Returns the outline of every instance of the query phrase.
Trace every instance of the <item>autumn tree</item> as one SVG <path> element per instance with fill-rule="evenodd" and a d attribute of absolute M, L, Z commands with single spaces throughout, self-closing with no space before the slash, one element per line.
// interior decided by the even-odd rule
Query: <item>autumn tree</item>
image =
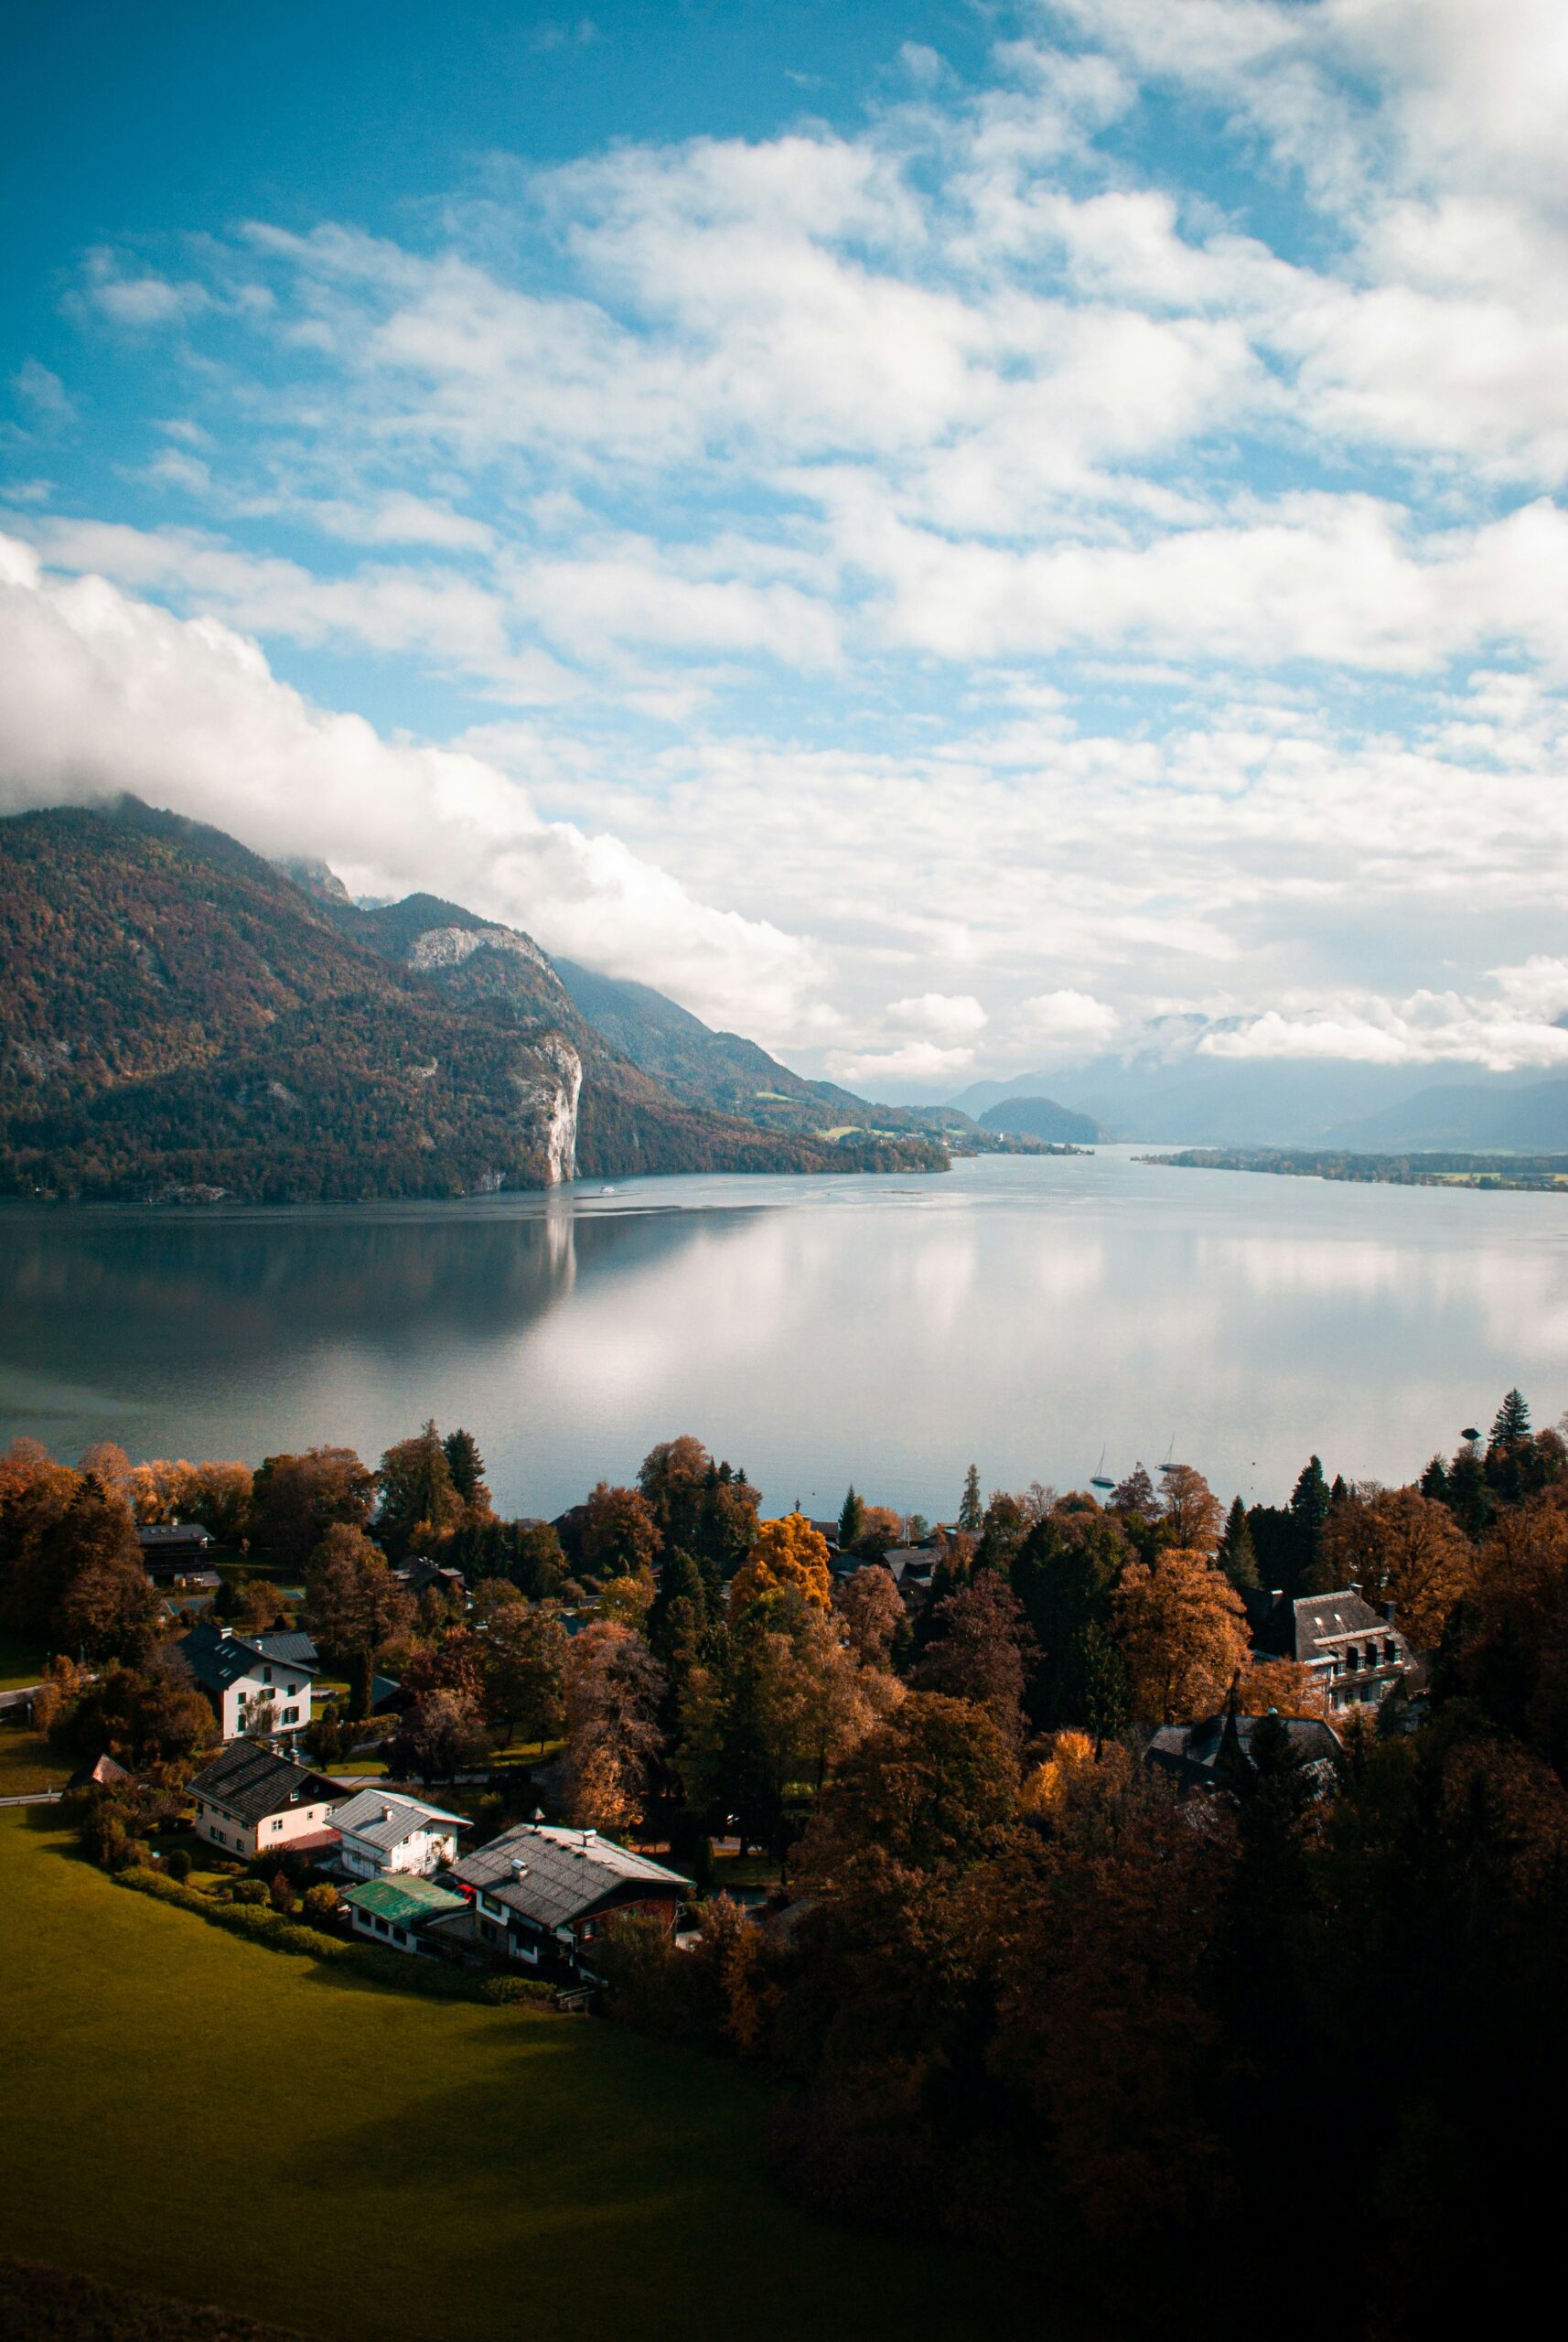
<path fill-rule="evenodd" d="M 380 1494 L 377 1527 L 389 1552 L 397 1559 L 434 1546 L 456 1528 L 463 1513 L 463 1499 L 455 1485 L 448 1458 L 434 1421 L 429 1419 L 419 1433 L 390 1447 L 382 1456 L 377 1478 Z"/>
<path fill-rule="evenodd" d="M 825 1608 L 832 1596 L 827 1542 L 805 1517 L 796 1512 L 762 1523 L 747 1558 L 731 1585 L 731 1615 L 737 1617 L 749 1603 L 785 1587 L 795 1587 L 810 1604 Z"/>
<path fill-rule="evenodd" d="M 1152 1563 L 1128 1563 L 1112 1598 L 1114 1633 L 1126 1664 L 1134 1714 L 1146 1723 L 1168 1723 L 1213 1714 L 1221 1706 L 1233 1676 L 1247 1664 L 1249 1647 L 1241 1602 L 1225 1576 L 1202 1554 L 1174 1547 L 1159 1551 Z"/>
<path fill-rule="evenodd" d="M 663 1747 L 659 1714 L 663 1688 L 662 1674 L 642 1638 L 630 1628 L 609 1621 L 596 1621 L 572 1640 L 567 1658 L 565 1692 L 567 1746 L 562 1767 L 562 1797 L 570 1820 L 613 1832 L 630 1829 L 644 1813 Z"/>
<path fill-rule="evenodd" d="M 215 1744 L 220 1736 L 214 1712 L 177 1652 L 156 1649 L 144 1668 L 114 1664 L 63 1702 L 51 1729 L 52 1739 L 89 1763 L 106 1753 L 134 1769 L 151 1764 L 180 1764 Z"/>
<path fill-rule="evenodd" d="M 1107 1510 L 1121 1516 L 1130 1516 L 1151 1524 L 1160 1517 L 1160 1502 L 1146 1467 L 1139 1460 L 1134 1467 L 1114 1488 L 1107 1500 Z"/>
<path fill-rule="evenodd" d="M 1025 1646 L 1032 1642 L 1021 1604 L 992 1571 L 978 1571 L 971 1583 L 950 1595 L 935 1607 L 936 1634 L 910 1679 L 918 1689 L 967 1702 L 984 1711 L 1013 1746 L 1020 1746 L 1024 1733 L 1023 1702 L 1026 1674 Z"/>
<path fill-rule="evenodd" d="M 852 1649 L 862 1667 L 887 1668 L 896 1641 L 908 1623 L 904 1601 L 889 1571 L 882 1564 L 864 1565 L 835 1587 L 832 1605 L 843 1620 Z"/>
<path fill-rule="evenodd" d="M 489 1757 L 489 1739 L 477 1699 L 467 1691 L 441 1687 L 425 1692 L 401 1718 L 392 1746 L 392 1764 L 396 1772 L 413 1771 L 424 1782 L 453 1778 L 458 1772 L 483 1765 Z"/>
<path fill-rule="evenodd" d="M 865 1560 L 880 1560 L 888 1550 L 897 1547 L 903 1541 L 904 1530 L 902 1517 L 889 1507 L 859 1502 L 859 1529 L 850 1550 Z"/>
<path fill-rule="evenodd" d="M 1162 1466 L 1160 1479 L 1162 1527 L 1172 1545 L 1212 1558 L 1218 1549 L 1224 1522 L 1223 1509 L 1202 1474 L 1188 1465 L 1172 1464 Z"/>
<path fill-rule="evenodd" d="M 854 1749 L 824 1789 L 813 1812 L 798 1867 L 805 1876 L 828 1889 L 871 1849 L 886 1861 L 918 1870 L 980 1860 L 1017 1810 L 1018 1770 L 1015 1747 L 984 1710 L 942 1694 L 913 1692 Z"/>
<path fill-rule="evenodd" d="M 1333 1508 L 1325 1526 L 1316 1574 L 1317 1591 L 1358 1584 L 1365 1598 L 1377 1606 L 1392 1601 L 1397 1623 L 1416 1649 L 1434 1649 L 1453 1611 L 1470 1588 L 1476 1574 L 1476 1552 L 1445 1507 L 1413 1489 L 1371 1488 Z"/>
<path fill-rule="evenodd" d="M 409 1631 L 415 1608 L 407 1592 L 393 1576 L 379 1548 L 358 1528 L 339 1524 L 330 1528 L 310 1556 L 306 1576 L 305 1618 L 323 1646 L 341 1661 L 356 1654 L 371 1655 L 398 1634 Z"/>
<path fill-rule="evenodd" d="M 569 1643 L 557 1605 L 552 1602 L 530 1604 L 508 1586 L 509 1600 L 491 1599 L 483 1585 L 476 1591 L 476 1613 L 484 1628 L 484 1694 L 487 1712 L 503 1724 L 509 1735 L 540 1744 L 561 1734 L 564 1722 L 564 1681 Z"/>
<path fill-rule="evenodd" d="M 132 1511 L 133 1467 L 125 1449 L 118 1444 L 108 1440 L 99 1440 L 89 1445 L 79 1461 L 78 1469 L 82 1476 L 94 1477 L 102 1487 Z"/>
<path fill-rule="evenodd" d="M 301 1570 L 332 1528 L 364 1529 L 370 1520 L 375 1494 L 375 1478 L 351 1448 L 325 1446 L 312 1448 L 300 1455 L 281 1455 L 266 1458 L 253 1477 L 253 1540 L 289 1569 Z"/>
<path fill-rule="evenodd" d="M 660 1534 L 650 1506 L 639 1489 L 598 1482 L 588 1496 L 582 1532 L 582 1567 L 585 1577 L 594 1580 L 637 1574 L 651 1568 L 660 1551 Z"/>

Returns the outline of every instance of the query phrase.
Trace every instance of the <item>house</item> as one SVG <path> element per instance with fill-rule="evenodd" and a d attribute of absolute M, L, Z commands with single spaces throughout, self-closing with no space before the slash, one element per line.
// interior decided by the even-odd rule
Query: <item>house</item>
<path fill-rule="evenodd" d="M 303 1630 L 276 1629 L 248 1635 L 244 1638 L 266 1659 L 317 1671 L 320 1668 L 320 1655 L 312 1637 Z"/>
<path fill-rule="evenodd" d="M 70 1776 L 66 1785 L 69 1791 L 77 1791 L 95 1787 L 110 1788 L 133 1778 L 129 1771 L 110 1756 L 104 1753 L 91 1766 L 83 1766 Z"/>
<path fill-rule="evenodd" d="M 371 1787 L 359 1791 L 335 1810 L 332 1822 L 340 1836 L 339 1860 L 344 1869 L 359 1879 L 425 1875 L 457 1857 L 457 1832 L 470 1826 L 466 1819 L 411 1798 Z"/>
<path fill-rule="evenodd" d="M 837 1520 L 812 1520 L 809 1525 L 823 1539 L 831 1556 L 838 1553 L 840 1540 L 840 1527 Z"/>
<path fill-rule="evenodd" d="M 1259 1660 L 1287 1659 L 1306 1666 L 1322 1686 L 1326 1702 L 1334 1712 L 1378 1703 L 1415 1668 L 1415 1658 L 1405 1638 L 1393 1624 L 1393 1605 L 1376 1610 L 1354 1585 L 1334 1592 L 1288 1600 L 1281 1593 L 1273 1595 L 1253 1627 L 1253 1656 Z"/>
<path fill-rule="evenodd" d="M 929 1592 L 940 1553 L 931 1546 L 890 1548 L 883 1555 L 883 1565 L 886 1567 L 907 1600 L 918 1594 Z"/>
<path fill-rule="evenodd" d="M 449 1873 L 449 1884 L 473 1889 L 477 1933 L 480 1942 L 537 1971 L 590 1975 L 594 1944 L 610 1915 L 632 1911 L 656 1915 L 672 1932 L 679 1903 L 692 1890 L 689 1879 L 593 1832 L 536 1822 L 517 1827 L 460 1860 Z"/>
<path fill-rule="evenodd" d="M 1226 1710 L 1196 1723 L 1169 1724 L 1155 1731 L 1144 1751 L 1144 1760 L 1151 1769 L 1172 1777 L 1184 1790 L 1213 1791 L 1227 1786 L 1227 1773 L 1240 1764 L 1250 1764 L 1251 1743 L 1262 1718 Z M 1326 1721 L 1309 1718 L 1283 1719 L 1292 1745 L 1318 1794 L 1326 1794 L 1337 1782 L 1342 1754 L 1339 1740 Z"/>
<path fill-rule="evenodd" d="M 438 1564 L 426 1557 L 415 1557 L 392 1571 L 392 1575 L 417 1599 L 427 1592 L 435 1591 L 451 1599 L 466 1601 L 467 1595 L 467 1580 L 459 1570 Z"/>
<path fill-rule="evenodd" d="M 424 1877 L 400 1875 L 397 1878 L 380 1878 L 349 1886 L 343 1896 L 354 1932 L 404 1952 L 439 1957 L 437 1944 L 427 1937 L 432 1922 L 466 1912 L 466 1898 Z"/>
<path fill-rule="evenodd" d="M 336 1853 L 339 1840 L 330 1816 L 344 1794 L 339 1785 L 254 1742 L 241 1740 L 227 1747 L 190 1782 L 189 1792 L 196 1803 L 195 1834 L 228 1853 L 249 1861 L 270 1853 L 310 1855 L 314 1860 Z"/>
<path fill-rule="evenodd" d="M 177 1522 L 139 1528 L 135 1533 L 146 1574 L 156 1584 L 188 1583 L 193 1573 L 204 1571 L 209 1562 L 217 1542 L 201 1523 Z"/>
<path fill-rule="evenodd" d="M 269 1656 L 261 1638 L 238 1637 L 217 1622 L 204 1621 L 178 1639 L 176 1645 L 199 1688 L 207 1694 L 217 1714 L 220 1736 L 227 1742 L 246 1733 L 251 1720 L 271 1705 L 274 1719 L 267 1738 L 293 1740 L 311 1723 L 313 1668 L 309 1664 Z"/>

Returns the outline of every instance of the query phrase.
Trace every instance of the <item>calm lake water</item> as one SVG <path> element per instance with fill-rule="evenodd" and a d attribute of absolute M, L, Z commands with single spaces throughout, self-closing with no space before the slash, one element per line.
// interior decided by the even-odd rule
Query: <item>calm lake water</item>
<path fill-rule="evenodd" d="M 222 1212 L 0 1207 L 0 1437 L 33 1433 L 68 1458 L 102 1435 L 145 1455 L 247 1457 L 330 1440 L 374 1456 L 428 1416 L 476 1434 L 504 1510 L 555 1513 L 600 1477 L 628 1479 L 652 1442 L 691 1430 L 762 1484 L 766 1509 L 836 1509 L 849 1478 L 872 1499 L 950 1518 L 972 1456 L 989 1486 L 1070 1485 L 1171 1455 L 1200 1466 L 1222 1492 L 1278 1499 L 1313 1448 L 1332 1473 L 1403 1479 L 1519 1382 L 1541 1424 L 1568 1406 L 1568 1198 L 1362 1186 L 1154 1167 L 1110 1147 L 1086 1158 L 990 1158 L 935 1177 L 666 1179 L 456 1203 Z"/>

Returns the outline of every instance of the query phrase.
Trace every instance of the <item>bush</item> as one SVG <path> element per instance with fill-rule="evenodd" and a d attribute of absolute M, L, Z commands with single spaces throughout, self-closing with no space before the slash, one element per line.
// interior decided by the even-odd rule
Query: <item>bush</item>
<path fill-rule="evenodd" d="M 429 1959 L 351 1941 L 281 1916 L 266 1907 L 266 1892 L 257 1882 L 245 1882 L 223 1892 L 232 1899 L 223 1900 L 181 1885 L 159 1872 L 134 1868 L 118 1874 L 120 1882 L 269 1949 L 312 1959 L 387 1987 L 426 1996 L 503 2005 L 549 2006 L 553 2001 L 553 1988 L 530 1980 L 501 1977 L 483 1979 Z"/>
<path fill-rule="evenodd" d="M 192 1858 L 188 1851 L 183 1848 L 176 1848 L 164 1856 L 163 1866 L 165 1874 L 178 1883 L 183 1883 L 188 1878 L 192 1866 Z"/>
<path fill-rule="evenodd" d="M 307 1886 L 303 1896 L 304 1909 L 308 1917 L 318 1921 L 331 1918 L 335 1916 L 340 1899 L 338 1890 L 331 1885 L 322 1883 Z"/>
<path fill-rule="evenodd" d="M 280 1869 L 271 1880 L 267 1891 L 272 1908 L 280 1915 L 290 1918 L 299 1910 L 299 1898 L 286 1875 Z"/>

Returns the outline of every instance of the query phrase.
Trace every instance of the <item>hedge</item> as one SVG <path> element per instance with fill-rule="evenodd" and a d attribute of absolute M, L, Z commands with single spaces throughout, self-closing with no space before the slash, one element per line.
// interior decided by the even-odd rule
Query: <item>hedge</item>
<path fill-rule="evenodd" d="M 299 1919 L 282 1916 L 263 1906 L 220 1902 L 153 1870 L 136 1867 L 110 1874 L 114 1883 L 184 1910 L 252 1942 L 293 1956 L 308 1957 L 389 1988 L 435 1997 L 496 2005 L 555 2006 L 554 1988 L 539 1981 L 506 1976 L 480 1977 L 428 1958 L 407 1954 L 328 1934 Z"/>

